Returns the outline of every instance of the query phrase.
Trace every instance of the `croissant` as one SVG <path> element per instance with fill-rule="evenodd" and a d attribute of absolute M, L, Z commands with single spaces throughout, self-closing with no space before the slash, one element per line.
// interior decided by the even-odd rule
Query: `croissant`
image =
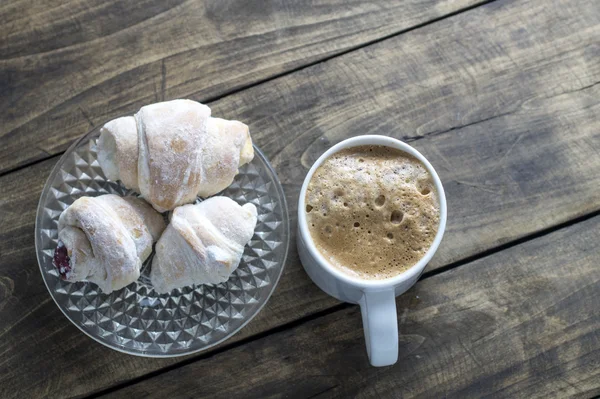
<path fill-rule="evenodd" d="M 54 254 L 53 263 L 64 280 L 72 282 L 84 280 L 96 283 L 105 294 L 126 286 L 139 278 L 141 265 L 148 257 L 152 251 L 152 246 L 166 227 L 163 217 L 141 199 L 108 194 L 98 197 L 83 197 L 78 199 L 60 215 L 58 226 L 58 245 Z"/>
<path fill-rule="evenodd" d="M 216 196 L 194 205 L 186 205 L 176 208 L 169 224 L 156 246 L 156 253 L 152 263 L 151 282 L 158 293 L 165 293 L 177 288 L 194 284 L 214 284 L 226 281 L 239 265 L 245 246 L 252 237 L 257 220 L 256 206 L 249 203 L 241 206 L 227 197 Z"/>
<path fill-rule="evenodd" d="M 212 118 L 210 107 L 191 100 L 175 100 L 143 106 L 135 116 L 122 117 L 108 122 L 102 127 L 98 145 L 98 160 L 108 180 L 120 180 L 125 186 L 138 192 L 159 212 L 171 210 L 180 205 L 194 202 L 197 196 L 206 197 L 217 193 L 231 184 L 240 166 L 251 161 L 254 154 L 248 126 L 241 122 Z"/>

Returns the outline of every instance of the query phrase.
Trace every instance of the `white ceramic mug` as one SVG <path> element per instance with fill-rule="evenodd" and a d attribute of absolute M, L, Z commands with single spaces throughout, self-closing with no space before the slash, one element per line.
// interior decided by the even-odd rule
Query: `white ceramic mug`
<path fill-rule="evenodd" d="M 443 187 L 437 174 L 426 158 L 411 146 L 393 138 L 376 135 L 367 135 L 351 138 L 340 142 L 321 155 L 308 172 L 301 189 L 298 207 L 298 226 L 297 245 L 300 258 L 307 273 L 316 285 L 330 295 L 342 301 L 360 305 L 367 350 L 370 362 L 374 366 L 386 366 L 396 363 L 398 356 L 398 324 L 395 297 L 405 292 L 414 285 L 439 246 L 445 229 L 447 213 L 446 199 Z M 315 247 L 308 228 L 305 211 L 305 199 L 307 186 L 317 168 L 331 155 L 343 149 L 363 145 L 380 145 L 398 149 L 413 156 L 424 164 L 432 177 L 439 197 L 440 214 L 438 231 L 431 246 L 424 256 L 411 268 L 395 277 L 379 280 L 364 280 L 344 273 L 330 264 Z"/>

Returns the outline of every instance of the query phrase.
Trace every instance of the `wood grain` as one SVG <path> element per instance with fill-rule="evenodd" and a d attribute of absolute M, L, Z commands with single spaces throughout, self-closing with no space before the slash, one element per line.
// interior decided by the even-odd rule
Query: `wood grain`
<path fill-rule="evenodd" d="M 600 66 L 597 62 L 600 26 L 593 1 L 572 2 L 500 2 L 485 6 L 224 98 L 212 105 L 220 114 L 249 122 L 254 139 L 272 161 L 283 183 L 293 217 L 299 189 L 308 166 L 322 151 L 343 138 L 366 133 L 384 133 L 409 140 L 434 163 L 446 187 L 450 209 L 447 235 L 430 270 L 519 238 L 564 221 L 598 210 L 597 176 L 600 171 L 600 127 L 597 115 L 600 110 Z M 132 379 L 180 361 L 139 359 L 108 350 L 85 337 L 63 317 L 48 296 L 39 276 L 33 246 L 33 221 L 41 187 L 56 158 L 0 178 L 2 229 L 0 235 L 0 278 L 2 282 L 1 319 L 7 321 L 0 333 L 0 396 L 29 395 L 35 397 L 81 395 Z M 283 277 L 274 295 L 260 315 L 227 343 L 235 342 L 333 306 L 336 302 L 323 294 L 305 277 L 293 248 Z"/>
<path fill-rule="evenodd" d="M 398 363 L 392 367 L 376 368 L 368 366 L 359 309 L 354 307 L 308 322 L 301 326 L 271 335 L 245 345 L 144 381 L 111 394 L 115 398 L 207 397 L 214 398 L 326 397 L 331 398 L 479 398 L 484 397 L 505 398 L 592 397 L 600 393 L 600 307 L 600 270 L 597 266 L 600 250 L 597 244 L 600 216 L 422 281 L 398 299 L 397 306 L 401 332 Z"/>
<path fill-rule="evenodd" d="M 249 121 L 254 139 L 269 157 L 286 187 L 289 203 L 294 206 L 307 169 L 329 147 L 349 137 L 365 134 L 384 134 L 407 141 L 429 158 L 443 181 L 449 200 L 449 225 L 439 256 L 432 262 L 434 268 L 502 244 L 552 225 L 600 209 L 597 182 L 600 159 L 600 120 L 597 116 L 600 85 L 600 14 L 594 0 L 567 2 L 549 0 L 517 2 L 499 1 L 317 65 L 215 102 L 212 106 L 216 113 Z"/>
<path fill-rule="evenodd" d="M 483 0 L 417 0 L 405 2 L 349 2 L 341 0 L 309 1 L 263 1 L 233 0 L 219 1 L 149 0 L 133 1 L 71 0 L 67 2 L 27 0 L 6 3 L 0 8 L 0 88 L 2 95 L 0 106 L 0 173 L 65 150 L 68 144 L 94 126 L 126 113 L 136 112 L 142 105 L 167 99 L 189 97 L 205 101 L 407 29 L 472 5 Z"/>

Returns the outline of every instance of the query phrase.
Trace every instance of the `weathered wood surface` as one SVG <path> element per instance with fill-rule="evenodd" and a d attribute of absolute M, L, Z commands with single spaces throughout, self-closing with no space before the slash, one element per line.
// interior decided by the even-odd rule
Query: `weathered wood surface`
<path fill-rule="evenodd" d="M 388 132 L 397 137 L 420 138 L 412 143 L 434 161 L 448 192 L 450 215 L 447 238 L 430 268 L 435 268 L 600 208 L 595 181 L 600 169 L 597 113 L 600 109 L 600 86 L 588 87 L 600 77 L 598 66 L 580 55 L 598 50 L 585 41 L 598 34 L 598 25 L 574 9 L 594 6 L 589 1 L 559 9 L 526 3 L 508 3 L 475 10 L 419 30 L 237 94 L 215 104 L 215 108 L 234 115 L 236 108 L 253 127 L 255 140 L 272 159 L 285 188 L 293 216 L 298 188 L 307 166 L 327 146 L 346 137 L 369 132 Z M 91 341 L 68 323 L 46 293 L 36 264 L 32 234 L 36 202 L 53 159 L 1 178 L 0 185 L 6 194 L 0 207 L 3 224 L 0 267 L 3 282 L 2 319 L 7 321 L 1 333 L 0 350 L 5 360 L 0 366 L 0 385 L 7 393 L 16 392 L 10 381 L 18 375 L 30 382 L 25 389 L 33 396 L 83 394 L 136 377 L 179 361 L 141 359 L 116 353 Z M 335 305 L 335 301 L 322 294 L 304 275 L 294 249 L 275 295 L 254 322 L 227 343 L 231 343 Z M 494 63 L 494 72 L 472 61 L 484 53 L 484 47 L 465 49 L 463 41 L 505 49 L 502 57 L 514 61 L 505 63 L 484 59 L 481 63 Z M 525 38 L 517 42 L 496 43 L 491 36 L 507 37 L 525 27 L 543 40 Z M 471 125 L 442 134 L 424 134 L 437 128 L 420 126 L 437 114 L 440 126 Z M 422 77 L 414 65 L 424 64 L 433 50 L 451 64 L 424 65 L 428 70 Z M 497 29 L 493 31 L 481 21 L 496 21 Z M 574 45 L 557 48 L 555 42 L 560 39 Z M 351 69 L 357 74 L 353 79 L 338 79 L 349 74 Z M 460 28 L 471 21 L 480 21 L 467 30 Z M 460 106 L 465 118 L 454 121 Z M 557 84 L 539 84 L 533 77 L 553 82 Z M 479 101 L 467 105 L 469 93 Z M 522 76 L 521 84 L 511 83 L 515 76 Z M 422 117 L 414 106 L 422 102 Z M 388 65 L 395 65 L 394 72 L 385 73 Z M 472 77 L 464 73 L 465 67 L 473 70 Z M 348 111 L 356 115 L 350 123 Z M 325 101 L 322 93 L 332 93 Z"/>
<path fill-rule="evenodd" d="M 240 347 L 138 383 L 112 394 L 116 398 L 208 397 L 213 398 L 323 397 L 340 398 L 376 397 L 381 398 L 479 398 L 483 397 L 506 398 L 592 397 L 600 393 L 600 291 L 599 246 L 600 216 L 421 281 L 397 301 L 401 332 L 398 364 L 384 369 L 368 366 L 358 307 L 353 307 L 265 337 Z"/>
<path fill-rule="evenodd" d="M 326 147 L 343 138 L 366 133 L 384 133 L 409 140 L 435 163 L 447 190 L 450 213 L 447 237 L 430 270 L 599 209 L 597 178 L 600 167 L 600 126 L 597 116 L 600 110 L 600 73 L 599 56 L 600 18 L 592 1 L 568 2 L 497 2 L 468 12 L 230 96 L 213 104 L 214 111 L 249 122 L 256 142 L 272 160 L 284 184 L 293 217 L 300 183 L 309 165 Z M 0 395 L 63 396 L 86 394 L 173 364 L 181 359 L 153 360 L 134 358 L 104 348 L 83 335 L 65 319 L 49 298 L 38 273 L 33 246 L 33 227 L 35 208 L 44 181 L 56 158 L 0 178 L 2 231 L 0 237 L 0 318 L 7 321 L 0 331 Z M 226 344 L 229 344 L 333 306 L 336 302 L 322 294 L 304 275 L 293 248 L 279 288 L 259 316 Z"/>
<path fill-rule="evenodd" d="M 204 1 L 162 0 L 118 1 L 84 0 L 56 1 L 22 0 L 4 3 L 0 8 L 0 138 L 0 173 L 62 151 L 75 139 L 94 126 L 125 113 L 136 112 L 142 105 L 166 99 L 189 97 L 204 101 L 396 33 L 478 3 L 483 0 L 436 0 L 349 2 L 344 0 L 306 1 L 272 1 L 222 0 Z"/>

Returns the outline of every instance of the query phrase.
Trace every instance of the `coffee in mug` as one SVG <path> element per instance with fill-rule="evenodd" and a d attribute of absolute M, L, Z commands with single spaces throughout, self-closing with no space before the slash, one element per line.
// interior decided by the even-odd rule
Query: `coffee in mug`
<path fill-rule="evenodd" d="M 440 208 L 437 191 L 432 177 L 423 163 L 407 153 L 393 147 L 374 145 L 362 145 L 346 148 L 333 154 L 320 165 L 313 175 L 307 187 L 305 199 L 307 226 L 316 248 L 332 265 L 347 274 L 361 279 L 378 280 L 390 278 L 400 274 L 413 266 L 425 255 L 435 238 L 440 222 Z"/>

